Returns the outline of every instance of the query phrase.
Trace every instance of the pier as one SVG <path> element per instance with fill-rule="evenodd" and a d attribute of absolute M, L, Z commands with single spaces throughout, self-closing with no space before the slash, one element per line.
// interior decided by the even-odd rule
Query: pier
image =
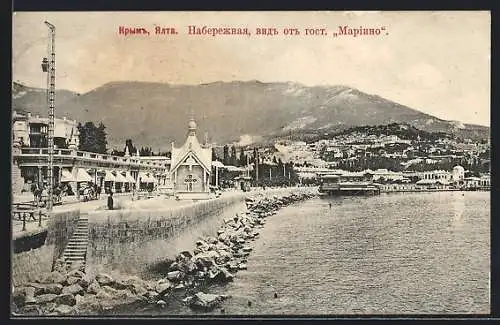
<path fill-rule="evenodd" d="M 319 192 L 323 195 L 380 195 L 380 188 L 370 180 L 370 174 L 358 173 L 351 173 L 347 174 L 335 173 L 323 174 L 318 175 L 320 185 L 319 188 Z"/>

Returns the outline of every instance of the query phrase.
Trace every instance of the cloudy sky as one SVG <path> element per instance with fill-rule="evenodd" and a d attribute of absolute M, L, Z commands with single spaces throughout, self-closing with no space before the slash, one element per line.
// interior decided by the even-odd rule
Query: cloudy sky
<path fill-rule="evenodd" d="M 45 79 L 40 68 L 41 58 L 47 54 L 48 34 L 44 19 L 49 21 L 57 27 L 56 43 L 57 87 L 84 93 L 111 81 L 130 80 L 184 84 L 196 84 L 216 81 L 259 80 L 264 82 L 289 81 L 310 85 L 348 85 L 365 92 L 378 95 L 441 118 L 485 125 L 490 125 L 490 12 L 461 12 L 192 12 L 80 12 L 30 12 L 13 13 L 13 80 L 35 87 L 45 87 Z M 329 36 L 255 36 L 256 27 L 297 28 L 327 28 Z M 249 27 L 253 36 L 195 36 L 187 34 L 188 25 L 222 27 Z M 332 33 L 345 25 L 354 28 L 369 28 L 386 27 L 387 34 L 379 37 L 332 37 Z M 123 36 L 118 34 L 118 26 L 146 28 L 152 33 L 148 36 Z M 179 34 L 174 36 L 154 36 L 154 25 L 177 28 Z"/>

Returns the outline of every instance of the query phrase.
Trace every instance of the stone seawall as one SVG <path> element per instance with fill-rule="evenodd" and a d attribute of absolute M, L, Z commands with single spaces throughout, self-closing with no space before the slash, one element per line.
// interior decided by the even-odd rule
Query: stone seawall
<path fill-rule="evenodd" d="M 89 246 L 87 254 L 87 273 L 94 273 L 105 271 L 109 273 L 117 272 L 134 275 L 147 276 L 148 269 L 156 263 L 162 262 L 166 258 L 173 257 L 180 251 L 190 249 L 198 237 L 215 233 L 223 218 L 245 208 L 243 194 L 229 197 L 197 202 L 189 205 L 173 208 L 166 208 L 151 210 L 144 209 L 132 210 L 98 211 L 89 213 Z"/>
<path fill-rule="evenodd" d="M 40 247 L 26 251 L 12 254 L 12 284 L 16 286 L 36 280 L 40 274 L 50 272 L 56 259 L 60 257 L 75 228 L 80 216 L 80 210 L 68 210 L 61 212 L 56 212 L 47 225 L 47 235 L 44 244 Z M 22 241 L 28 239 L 30 235 L 20 236 L 16 240 Z"/>

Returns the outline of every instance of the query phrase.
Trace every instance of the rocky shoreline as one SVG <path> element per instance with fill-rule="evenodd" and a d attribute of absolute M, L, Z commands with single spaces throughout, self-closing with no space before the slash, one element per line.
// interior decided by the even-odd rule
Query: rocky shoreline
<path fill-rule="evenodd" d="M 76 266 L 68 270 L 62 261 L 58 262 L 53 272 L 42 276 L 35 282 L 22 287 L 13 288 L 12 311 L 13 315 L 44 315 L 51 316 L 74 315 L 94 315 L 110 313 L 117 310 L 150 307 L 166 308 L 174 300 L 179 300 L 191 309 L 208 311 L 217 307 L 229 297 L 224 295 L 215 295 L 204 292 L 212 286 L 231 282 L 238 271 L 246 269 L 247 258 L 252 250 L 251 242 L 259 236 L 259 229 L 263 228 L 266 218 L 274 214 L 281 208 L 292 203 L 316 196 L 310 191 L 300 191 L 296 193 L 284 193 L 267 196 L 259 194 L 246 197 L 247 210 L 227 219 L 217 232 L 217 236 L 204 238 L 196 242 L 196 247 L 192 252 L 184 251 L 178 254 L 175 260 L 165 262 L 166 277 L 156 281 L 147 281 L 135 276 L 112 276 L 102 273 L 92 276 L 86 273 L 84 268 Z"/>

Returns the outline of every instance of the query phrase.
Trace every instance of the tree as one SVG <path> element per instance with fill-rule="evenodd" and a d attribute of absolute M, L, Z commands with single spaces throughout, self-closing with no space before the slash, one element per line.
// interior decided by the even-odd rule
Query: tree
<path fill-rule="evenodd" d="M 90 152 L 105 154 L 107 150 L 107 144 L 105 128 L 104 124 L 101 122 L 97 128 L 93 122 L 86 122 L 83 126 L 79 123 L 77 127 L 79 132 L 79 150 Z"/>
<path fill-rule="evenodd" d="M 230 162 L 229 149 L 227 145 L 224 145 L 223 150 L 223 164 L 225 165 L 229 165 Z"/>
<path fill-rule="evenodd" d="M 214 161 L 218 160 L 217 154 L 216 153 L 215 148 L 212 148 L 212 161 Z"/>
<path fill-rule="evenodd" d="M 232 146 L 231 150 L 230 163 L 231 165 L 236 166 L 238 165 L 236 150 L 236 147 L 234 146 Z"/>
<path fill-rule="evenodd" d="M 131 139 L 127 139 L 125 145 L 125 147 L 123 151 L 126 152 L 127 147 L 130 155 L 134 155 L 135 154 L 137 150 L 135 146 L 133 146 L 132 141 Z"/>
<path fill-rule="evenodd" d="M 141 149 L 139 151 L 140 156 L 152 156 L 152 148 L 150 147 L 141 147 Z"/>
<path fill-rule="evenodd" d="M 241 147 L 240 150 L 240 155 L 239 160 L 240 166 L 246 166 L 247 164 L 247 156 L 245 155 L 243 147 Z"/>
<path fill-rule="evenodd" d="M 106 135 L 107 135 L 105 131 L 106 127 L 105 126 L 101 121 L 97 129 L 97 143 L 99 151 L 99 153 L 106 153 L 107 151 L 107 144 Z"/>
<path fill-rule="evenodd" d="M 251 163 L 256 163 L 257 161 L 257 148 L 254 148 L 253 151 L 253 157 L 251 159 Z"/>

